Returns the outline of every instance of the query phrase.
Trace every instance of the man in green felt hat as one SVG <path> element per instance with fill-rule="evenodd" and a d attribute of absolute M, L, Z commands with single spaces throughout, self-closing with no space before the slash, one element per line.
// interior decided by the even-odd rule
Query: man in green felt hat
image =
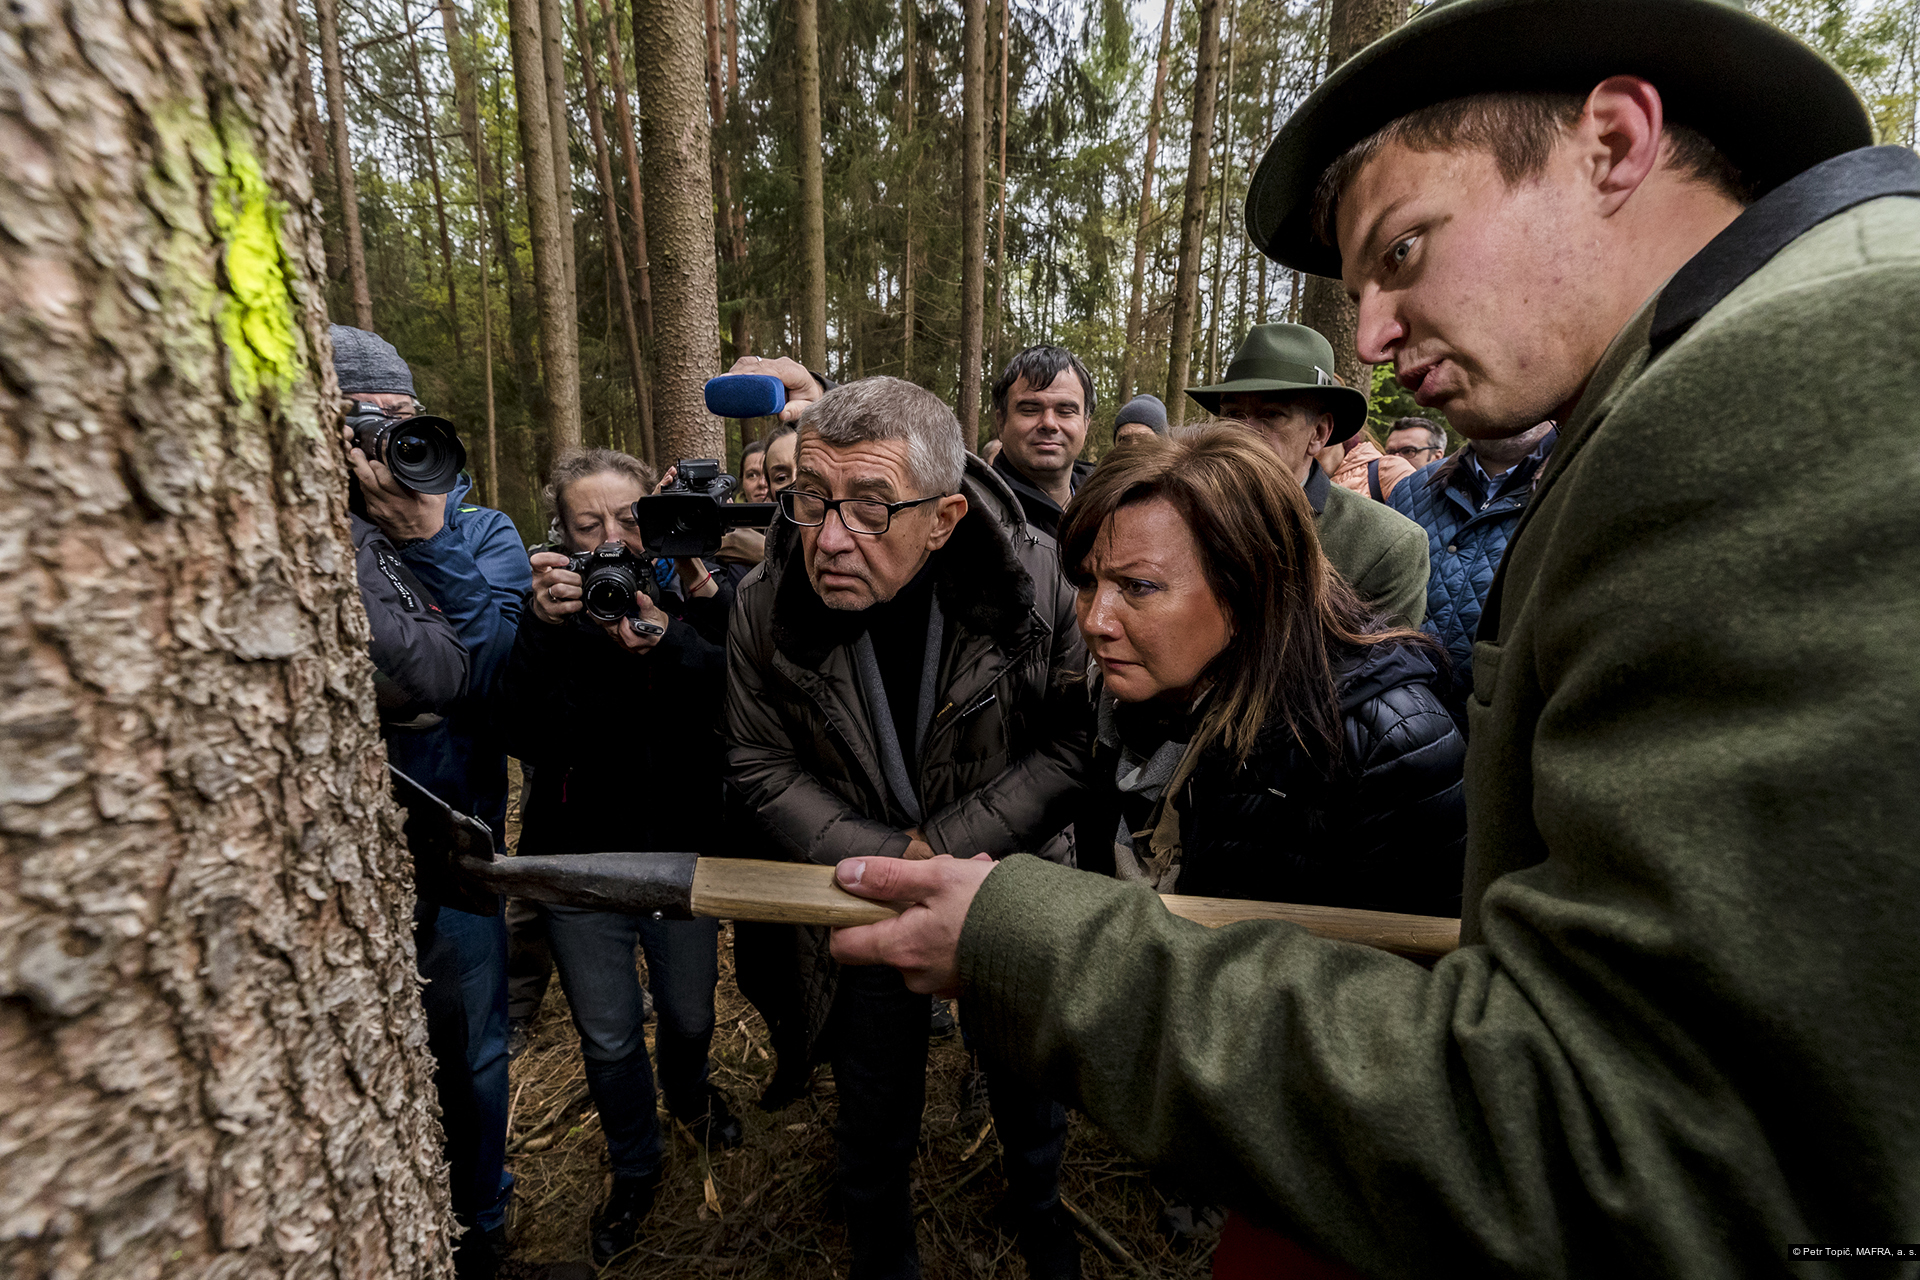
<path fill-rule="evenodd" d="M 1791 37 L 1721 0 L 1442 0 L 1332 72 L 1273 140 L 1246 201 L 1254 244 L 1285 265 L 1340 278 L 1357 303 L 1359 358 L 1393 362 L 1399 380 L 1473 439 L 1507 438 L 1552 418 L 1562 433 L 1494 584 L 1474 649 L 1463 946 L 1430 970 L 1274 923 L 1207 931 L 1172 918 L 1146 892 L 1019 857 L 988 863 L 843 861 L 840 881 L 869 896 L 925 903 L 895 920 L 838 935 L 837 955 L 896 963 L 926 989 L 961 990 L 980 1051 L 1074 1101 L 1134 1152 L 1319 1255 L 1370 1275 L 1733 1276 L 1838 1274 L 1841 1247 L 1853 1272 L 1913 1276 L 1920 1233 L 1920 1016 L 1912 905 L 1920 895 L 1920 302 L 1920 155 L 1872 143 L 1866 112 L 1838 70 Z"/>
<path fill-rule="evenodd" d="M 1315 516 L 1316 530 L 1329 561 L 1363 597 L 1381 607 L 1397 626 L 1417 626 L 1424 620 L 1429 572 L 1428 541 L 1422 528 L 1401 514 L 1331 482 L 1317 460 L 1323 448 L 1350 440 L 1365 424 L 1368 402 L 1365 393 L 1343 384 L 1333 372 L 1334 354 L 1328 339 L 1308 326 L 1286 323 L 1254 325 L 1229 364 L 1224 383 L 1187 389 L 1187 395 L 1211 413 L 1249 424 L 1270 443 L 1303 489 Z"/>

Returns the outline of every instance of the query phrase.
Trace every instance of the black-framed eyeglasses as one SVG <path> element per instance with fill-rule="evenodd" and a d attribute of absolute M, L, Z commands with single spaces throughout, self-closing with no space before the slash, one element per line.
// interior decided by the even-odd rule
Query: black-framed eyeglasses
<path fill-rule="evenodd" d="M 829 511 L 837 511 L 844 526 L 851 533 L 878 536 L 887 533 L 895 513 L 935 501 L 947 495 L 936 495 L 890 503 L 869 499 L 852 498 L 830 499 L 817 494 L 790 488 L 782 491 L 778 500 L 785 518 L 802 527 L 823 526 Z"/>
<path fill-rule="evenodd" d="M 1430 446 L 1415 447 L 1410 445 L 1397 448 L 1393 448 L 1386 451 L 1388 455 L 1403 458 L 1403 459 L 1422 454 L 1431 453 L 1440 453 L 1440 449 Z"/>

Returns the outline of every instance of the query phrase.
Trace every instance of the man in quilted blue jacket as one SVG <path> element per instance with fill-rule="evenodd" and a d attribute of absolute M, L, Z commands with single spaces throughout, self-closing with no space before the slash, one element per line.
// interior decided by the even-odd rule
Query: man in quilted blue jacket
<path fill-rule="evenodd" d="M 1556 440 L 1556 424 L 1546 421 L 1512 438 L 1471 440 L 1461 450 L 1425 467 L 1395 487 L 1386 503 L 1418 524 L 1428 533 L 1430 567 L 1424 628 L 1444 644 L 1451 660 L 1451 679 L 1440 691 L 1450 712 L 1465 732 L 1465 702 L 1472 688 L 1472 650 L 1484 604 L 1509 541 Z"/>

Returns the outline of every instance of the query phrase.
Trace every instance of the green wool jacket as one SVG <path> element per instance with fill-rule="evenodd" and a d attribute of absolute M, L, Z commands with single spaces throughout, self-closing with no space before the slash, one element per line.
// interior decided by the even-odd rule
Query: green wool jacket
<path fill-rule="evenodd" d="M 977 1042 L 992 1059 L 1073 1099 L 1136 1154 L 1314 1249 L 1376 1276 L 1915 1275 L 1920 1263 L 1793 1262 L 1792 1246 L 1920 1243 L 1920 561 L 1920 156 L 1884 147 L 1831 159 L 1762 199 L 1682 269 L 1615 339 L 1569 422 L 1495 584 L 1474 656 L 1465 945 L 1432 969 L 1265 922 L 1211 931 L 1168 916 L 1145 890 L 1018 858 L 990 874 L 965 923 L 959 962 Z"/>
<path fill-rule="evenodd" d="M 1368 497 L 1332 483 L 1316 461 L 1303 488 L 1315 516 L 1316 533 L 1329 562 L 1367 600 L 1387 612 L 1395 626 L 1418 627 L 1425 617 L 1430 566 L 1428 537 L 1424 529 L 1406 516 Z"/>

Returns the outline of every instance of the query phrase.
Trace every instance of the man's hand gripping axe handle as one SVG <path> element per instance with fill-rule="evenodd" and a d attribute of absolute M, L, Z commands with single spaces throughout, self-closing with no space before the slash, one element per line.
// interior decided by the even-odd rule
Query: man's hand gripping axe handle
<path fill-rule="evenodd" d="M 495 893 L 578 907 L 671 919 L 714 918 L 841 927 L 873 923 L 898 913 L 894 906 L 849 895 L 835 883 L 831 866 L 697 856 L 678 852 L 616 852 L 493 859 L 490 834 L 474 838 L 472 827 L 486 834 L 487 827 L 435 800 L 435 814 L 443 814 L 452 834 L 434 843 L 446 850 L 448 877 L 464 884 L 474 899 L 490 901 Z M 1176 915 L 1213 927 L 1250 920 L 1282 920 L 1302 926 L 1317 936 L 1362 944 L 1430 962 L 1458 947 L 1458 920 L 1338 908 L 1162 894 L 1162 902 Z M 414 838 L 422 810 L 415 807 Z M 396 769 L 396 776 L 426 794 Z"/>

